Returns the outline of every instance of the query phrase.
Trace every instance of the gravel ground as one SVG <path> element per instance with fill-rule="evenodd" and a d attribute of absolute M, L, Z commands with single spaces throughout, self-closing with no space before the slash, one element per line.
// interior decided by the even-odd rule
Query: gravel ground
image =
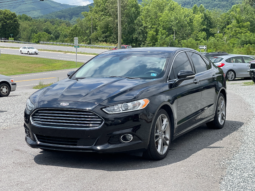
<path fill-rule="evenodd" d="M 32 89 L 30 90 L 23 91 L 19 91 L 11 92 L 12 93 L 8 96 L 10 97 L 4 97 L 0 98 L 0 124 L 0 130 L 3 129 L 7 129 L 14 126 L 18 126 L 22 127 L 24 119 L 22 114 L 24 110 L 26 105 L 26 101 L 32 93 L 36 91 L 37 90 Z"/>
<path fill-rule="evenodd" d="M 224 129 L 220 130 L 211 130 L 203 126 L 175 140 L 171 146 L 169 154 L 165 160 L 155 162 L 144 160 L 139 157 L 128 155 L 117 154 L 101 155 L 86 153 L 44 152 L 37 149 L 32 149 L 27 146 L 24 141 L 23 118 L 23 113 L 27 99 L 35 90 L 27 90 L 12 92 L 9 98 L 0 98 L 0 138 L 1 142 L 0 147 L 1 152 L 0 159 L 0 190 L 32 190 L 36 187 L 39 190 L 85 190 L 153 190 L 157 189 L 164 190 L 214 191 L 223 190 L 255 190 L 255 152 L 255 146 L 254 142 L 255 132 L 254 127 L 255 100 L 252 99 L 255 86 L 243 86 L 239 85 L 228 85 L 228 96 L 227 121 Z M 42 176 L 37 176 L 39 171 Z"/>
<path fill-rule="evenodd" d="M 250 108 L 253 112 L 252 120 L 247 123 L 242 127 L 243 135 L 241 147 L 240 146 L 239 150 L 230 161 L 227 161 L 228 167 L 226 172 L 226 176 L 223 179 L 221 186 L 221 190 L 226 190 L 226 191 L 230 190 L 243 191 L 254 191 L 255 189 L 255 131 L 255 101 L 254 97 L 255 91 L 255 86 L 228 85 L 228 92 L 233 92 L 241 96 L 248 104 Z"/>

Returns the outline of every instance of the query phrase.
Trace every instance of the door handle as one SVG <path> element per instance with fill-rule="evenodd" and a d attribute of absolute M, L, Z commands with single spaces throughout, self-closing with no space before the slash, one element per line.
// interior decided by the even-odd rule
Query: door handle
<path fill-rule="evenodd" d="M 199 80 L 195 79 L 193 81 L 194 84 L 198 84 L 199 82 Z"/>

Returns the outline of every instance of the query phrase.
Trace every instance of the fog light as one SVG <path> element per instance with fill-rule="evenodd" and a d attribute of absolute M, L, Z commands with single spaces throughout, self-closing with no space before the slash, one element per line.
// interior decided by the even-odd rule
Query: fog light
<path fill-rule="evenodd" d="M 132 141 L 133 139 L 133 135 L 131 134 L 125 134 L 120 137 L 121 142 L 126 143 L 128 143 Z"/>

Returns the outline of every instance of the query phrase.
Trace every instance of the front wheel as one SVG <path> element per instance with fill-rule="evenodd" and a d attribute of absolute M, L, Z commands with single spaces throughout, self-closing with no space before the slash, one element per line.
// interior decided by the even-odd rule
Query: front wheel
<path fill-rule="evenodd" d="M 24 52 L 20 51 L 21 54 L 24 54 L 22 53 Z"/>
<path fill-rule="evenodd" d="M 224 95 L 221 93 L 220 93 L 217 104 L 217 108 L 216 108 L 214 120 L 211 122 L 207 123 L 207 125 L 209 128 L 218 129 L 222 129 L 224 127 L 226 119 L 226 103 Z"/>
<path fill-rule="evenodd" d="M 154 160 L 159 160 L 164 159 L 167 155 L 171 141 L 171 128 L 170 119 L 166 111 L 162 109 L 157 113 L 155 120 L 152 125 L 150 137 L 149 145 L 147 149 L 144 153 L 144 157 Z"/>
<path fill-rule="evenodd" d="M 9 85 L 5 83 L 1 83 L 3 84 L 0 84 L 0 97 L 5 97 L 9 96 L 11 90 Z"/>

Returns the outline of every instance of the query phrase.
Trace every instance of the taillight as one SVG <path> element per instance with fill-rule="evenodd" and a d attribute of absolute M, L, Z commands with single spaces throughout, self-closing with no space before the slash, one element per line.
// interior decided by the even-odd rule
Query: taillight
<path fill-rule="evenodd" d="M 224 63 L 220 63 L 218 66 L 218 67 L 222 67 L 226 65 Z"/>

